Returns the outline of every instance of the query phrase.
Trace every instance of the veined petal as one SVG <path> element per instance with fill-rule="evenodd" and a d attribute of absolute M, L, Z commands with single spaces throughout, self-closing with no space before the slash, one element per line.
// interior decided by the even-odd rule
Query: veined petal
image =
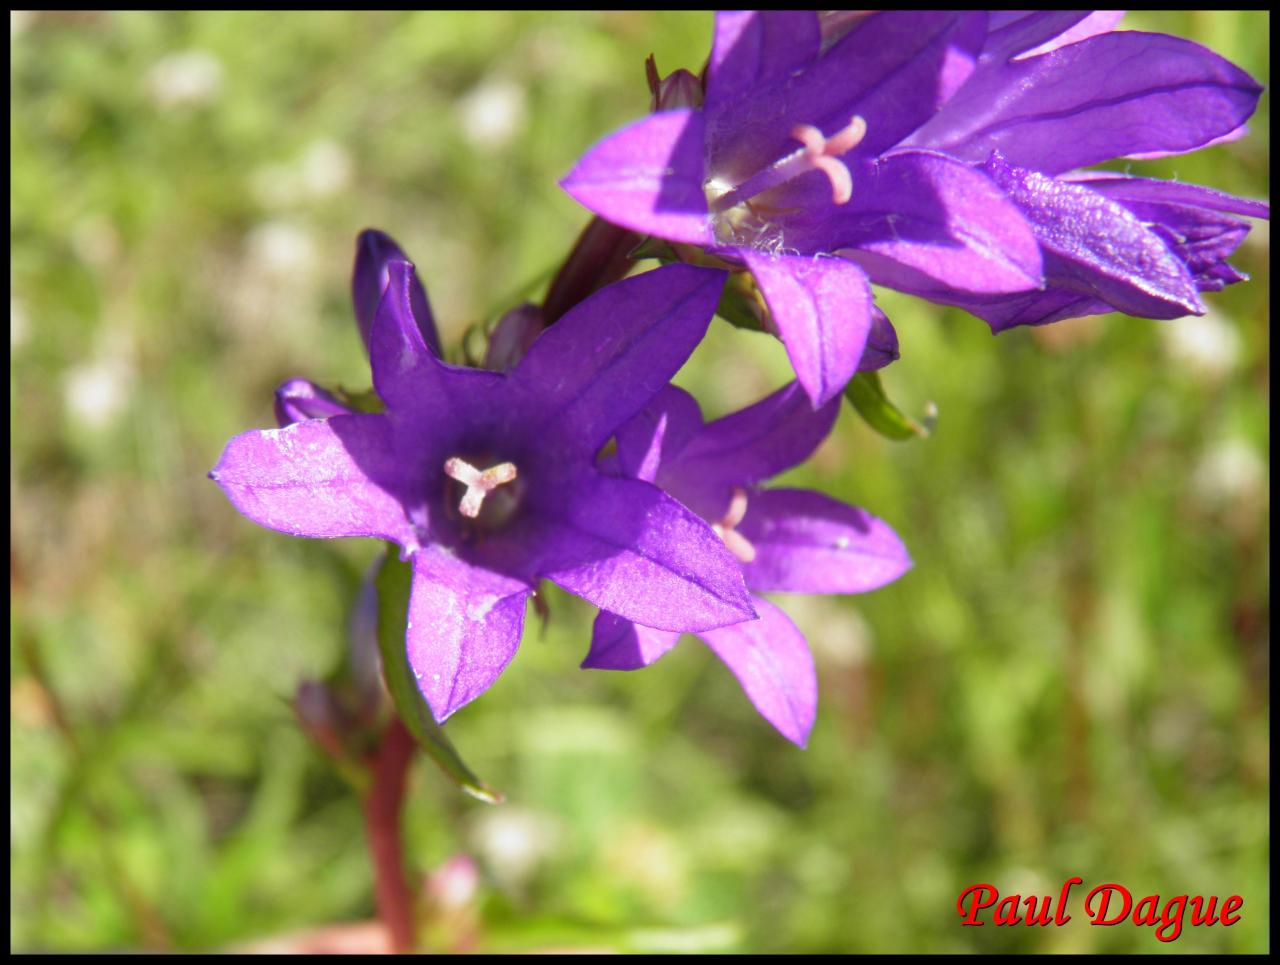
<path fill-rule="evenodd" d="M 392 449 L 390 428 L 386 416 L 359 414 L 298 422 L 280 429 L 245 432 L 231 439 L 209 477 L 219 484 L 238 511 L 259 525 L 293 535 L 318 538 L 369 536 L 393 541 L 409 549 L 417 545 L 417 536 L 402 504 L 402 494 L 412 489 L 414 480 L 407 479 Z"/>
<path fill-rule="evenodd" d="M 903 544 L 890 527 L 876 517 L 817 492 L 788 489 L 771 489 L 754 494 L 738 530 L 756 549 L 756 560 L 743 568 L 752 591 L 824 593 L 852 593 L 870 591 L 895 580 L 909 569 L 912 563 Z"/>
<path fill-rule="evenodd" d="M 432 546 L 413 554 L 413 580 L 407 621 L 406 644 L 410 667 L 437 722 L 444 722 L 453 712 L 488 689 L 515 654 L 520 641 L 527 598 L 532 589 L 521 582 L 469 564 Z"/>
<path fill-rule="evenodd" d="M 788 240 L 803 248 L 839 250 L 865 270 L 873 282 L 925 297 L 944 298 L 953 292 L 986 294 L 1033 290 L 1043 285 L 1040 247 L 1020 209 L 983 172 L 949 158 L 926 152 L 901 152 L 865 166 L 849 203 L 829 208 L 824 219 Z"/>
<path fill-rule="evenodd" d="M 536 573 L 620 617 L 660 629 L 689 632 L 721 626 L 754 616 L 738 562 L 706 523 L 656 487 L 644 482 L 596 475 L 575 480 L 573 491 L 555 507 L 540 506 L 540 517 L 519 540 L 538 556 L 530 564 Z"/>
<path fill-rule="evenodd" d="M 805 746 L 816 715 L 817 697 L 817 681 L 812 656 L 802 633 L 782 610 L 763 598 L 754 597 L 753 602 L 759 614 L 759 619 L 697 634 L 735 675 L 757 711 L 786 738 L 801 747 Z"/>
<path fill-rule="evenodd" d="M 1214 211 L 1263 219 L 1269 218 L 1269 203 L 1235 196 L 1206 187 L 1183 182 L 1121 176 L 1109 173 L 1087 172 L 1061 179 L 1083 185 L 1121 203 L 1138 202 L 1192 206 Z"/>
<path fill-rule="evenodd" d="M 1011 163 L 1053 175 L 1120 156 L 1157 152 L 1178 153 L 1195 150 L 1240 126 L 1253 112 L 1262 89 L 1249 75 L 1204 47 L 1175 37 L 1132 31 L 1107 32 L 1045 54 L 977 73 L 932 121 L 920 129 L 906 143 L 933 148 L 978 164 L 998 149 Z"/>
<path fill-rule="evenodd" d="M 703 184 L 706 179 L 704 164 L 704 124 L 701 112 L 683 109 L 654 113 L 595 144 L 560 183 L 562 188 L 585 207 L 611 222 L 636 231 L 699 246 L 713 241 Z"/>
<path fill-rule="evenodd" d="M 1025 325 L 1042 325 L 1062 320 L 1112 312 L 1114 308 L 1097 297 L 1068 288 L 1050 287 L 1049 290 L 968 300 L 957 299 L 954 303 L 989 323 L 994 333 Z"/>
<path fill-rule="evenodd" d="M 798 379 L 816 408 L 835 398 L 858 370 L 872 323 L 872 297 L 866 274 L 857 266 L 840 258 L 794 255 L 776 255 L 744 249 L 738 253 L 749 267 L 765 299 Z"/>
<path fill-rule="evenodd" d="M 671 649 L 679 641 L 681 633 L 659 630 L 633 623 L 601 609 L 593 625 L 593 633 L 589 651 L 581 666 L 585 669 L 628 670 L 640 669 L 653 663 Z"/>
<path fill-rule="evenodd" d="M 447 365 L 426 344 L 412 307 L 414 283 L 414 266 L 402 260 L 387 263 L 389 282 L 376 313 L 370 343 L 371 365 L 375 389 L 386 405 L 390 416 L 401 426 L 418 431 L 431 424 L 447 424 L 457 408 L 456 398 L 467 397 L 466 411 L 475 415 L 502 406 L 501 390 L 505 377 L 498 373 Z"/>
<path fill-rule="evenodd" d="M 1024 213 L 1045 252 L 1045 271 L 1055 285 L 1097 297 L 1123 312 L 1141 317 L 1168 318 L 1204 312 L 1194 282 L 1187 268 L 1164 241 L 1127 208 L 1080 184 L 1057 180 L 1007 163 L 997 154 L 984 167 Z"/>
<path fill-rule="evenodd" d="M 410 262 L 398 245 L 386 233 L 373 229 L 366 229 L 357 238 L 352 280 L 352 294 L 354 310 L 363 341 L 368 351 L 376 312 L 390 280 L 389 265 L 394 261 Z M 442 354 L 438 335 L 425 290 L 414 271 L 410 280 L 410 301 L 413 314 L 425 342 L 438 357 Z"/>
<path fill-rule="evenodd" d="M 620 427 L 617 433 L 618 472 L 627 477 L 652 482 L 664 463 L 672 463 L 703 426 L 703 421 L 698 403 L 688 392 L 670 384 L 663 389 L 639 412 Z"/>
<path fill-rule="evenodd" d="M 569 446 L 596 451 L 608 437 L 668 383 L 702 339 L 713 316 L 727 272 L 674 263 L 612 284 L 591 295 L 539 336 L 510 376 L 513 395 L 541 411 L 544 429 Z"/>
<path fill-rule="evenodd" d="M 340 403 L 331 393 L 306 379 L 291 379 L 281 384 L 275 392 L 275 413 L 280 427 L 301 421 L 353 413 L 354 411 Z"/>
<path fill-rule="evenodd" d="M 707 71 L 706 103 L 713 106 L 764 85 L 781 82 L 818 55 L 821 42 L 818 17 L 813 11 L 717 11 L 712 49 Z"/>

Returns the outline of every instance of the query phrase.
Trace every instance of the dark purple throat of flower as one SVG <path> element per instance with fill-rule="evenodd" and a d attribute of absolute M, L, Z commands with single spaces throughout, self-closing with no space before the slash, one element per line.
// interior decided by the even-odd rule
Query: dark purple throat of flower
<path fill-rule="evenodd" d="M 828 138 L 815 125 L 799 124 L 791 132 L 792 137 L 801 142 L 802 147 L 750 176 L 735 186 L 715 177 L 710 178 L 704 186 L 710 210 L 717 223 L 735 227 L 738 220 L 750 214 L 769 213 L 768 207 L 750 203 L 753 199 L 791 182 L 812 171 L 821 171 L 831 184 L 833 204 L 844 204 L 852 198 L 852 177 L 847 166 L 840 158 L 861 143 L 867 132 L 866 121 L 860 116 L 854 116 L 846 126 Z"/>

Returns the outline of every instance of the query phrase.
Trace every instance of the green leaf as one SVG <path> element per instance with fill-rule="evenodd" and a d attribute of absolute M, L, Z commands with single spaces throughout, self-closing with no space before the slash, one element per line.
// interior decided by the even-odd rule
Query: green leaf
<path fill-rule="evenodd" d="M 922 424 L 908 417 L 888 399 L 877 372 L 858 372 L 844 390 L 845 397 L 868 425 L 884 437 L 897 441 L 929 436 L 936 417 L 936 410 L 931 404 Z"/>
<path fill-rule="evenodd" d="M 384 676 L 396 711 L 422 748 L 461 790 L 487 803 L 500 803 L 503 799 L 502 794 L 489 787 L 470 770 L 434 718 L 418 688 L 408 660 L 405 642 L 406 623 L 411 581 L 411 565 L 399 559 L 395 547 L 387 550 L 376 580 L 378 596 L 378 639 Z"/>

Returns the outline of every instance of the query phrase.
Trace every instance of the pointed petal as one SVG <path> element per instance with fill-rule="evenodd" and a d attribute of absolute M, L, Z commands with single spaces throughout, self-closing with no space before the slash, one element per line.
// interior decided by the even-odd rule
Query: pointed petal
<path fill-rule="evenodd" d="M 885 314 L 877 306 L 872 305 L 872 324 L 863 354 L 858 366 L 860 372 L 876 371 L 895 361 L 900 357 L 898 337 L 893 326 Z"/>
<path fill-rule="evenodd" d="M 984 167 L 1026 216 L 1045 252 L 1045 271 L 1055 285 L 1099 298 L 1125 313 L 1142 317 L 1169 318 L 1204 312 L 1194 282 L 1186 267 L 1162 239 L 1129 210 L 1080 184 L 1058 180 L 1007 163 L 997 154 Z"/>
<path fill-rule="evenodd" d="M 639 481 L 597 476 L 575 480 L 571 497 L 554 506 L 539 506 L 540 516 L 519 539 L 524 546 L 536 547 L 537 559 L 530 562 L 535 574 L 552 580 L 564 588 L 621 617 L 663 630 L 692 631 L 734 623 L 754 615 L 737 561 L 705 522 L 656 487 Z"/>
<path fill-rule="evenodd" d="M 743 567 L 752 591 L 824 593 L 854 593 L 872 590 L 895 580 L 909 569 L 912 563 L 900 539 L 887 524 L 864 511 L 810 490 L 772 489 L 754 494 L 738 531 L 755 546 L 756 559 Z"/>
<path fill-rule="evenodd" d="M 352 410 L 340 403 L 331 393 L 306 379 L 292 379 L 281 384 L 275 392 L 275 413 L 280 427 L 308 419 L 325 418 L 336 415 L 353 414 Z"/>
<path fill-rule="evenodd" d="M 853 199 L 845 205 L 830 207 L 825 221 L 809 230 L 813 238 L 794 237 L 788 242 L 823 250 L 848 249 L 843 253 L 865 269 L 873 282 L 925 297 L 944 296 L 952 292 L 999 293 L 1037 289 L 1042 283 L 1041 248 L 1021 212 L 983 172 L 943 156 L 922 152 L 905 152 L 886 157 L 864 168 L 861 177 L 856 177 Z"/>
<path fill-rule="evenodd" d="M 478 416 L 488 408 L 500 406 L 502 374 L 448 365 L 440 360 L 425 342 L 412 307 L 414 284 L 413 266 L 402 260 L 387 263 L 388 285 L 376 313 L 370 343 L 371 364 L 375 389 L 386 405 L 389 413 L 397 423 L 420 429 L 434 422 L 445 422 L 461 413 L 455 399 L 466 398 L 466 413 Z"/>
<path fill-rule="evenodd" d="M 1253 113 L 1262 88 L 1246 73 L 1202 46 L 1171 36 L 1131 31 L 1105 33 L 1034 57 L 977 73 L 937 116 L 909 138 L 910 145 L 934 148 L 978 164 L 998 149 L 1012 163 L 1051 175 L 1121 156 L 1151 152 L 1180 153 L 1195 150 L 1240 126 Z"/>
<path fill-rule="evenodd" d="M 1114 200 L 1127 204 L 1131 202 L 1143 202 L 1200 207 L 1212 211 L 1264 219 L 1269 218 L 1269 203 L 1235 196 L 1209 188 L 1189 183 L 1123 176 L 1111 174 L 1089 173 L 1064 179 L 1081 184 Z"/>
<path fill-rule="evenodd" d="M 836 397 L 858 369 L 872 323 L 872 297 L 866 274 L 857 266 L 840 258 L 776 255 L 744 249 L 739 254 L 750 269 L 764 297 L 799 380 L 816 408 Z"/>
<path fill-rule="evenodd" d="M 955 300 L 955 304 L 988 322 L 995 334 L 1020 326 L 1046 324 L 1067 319 L 1112 312 L 1114 308 L 1096 297 L 1067 288 L 1051 287 L 1046 291 L 1000 296 L 974 300 Z"/>
<path fill-rule="evenodd" d="M 651 664 L 675 646 L 682 635 L 678 632 L 664 631 L 638 625 L 601 609 L 595 621 L 589 653 L 580 666 L 585 669 L 628 670 L 640 669 Z"/>
<path fill-rule="evenodd" d="M 781 82 L 818 55 L 821 42 L 818 17 L 813 11 L 717 11 L 712 49 L 707 71 L 706 103 L 713 106 L 726 100 L 730 100 L 757 87 Z"/>
<path fill-rule="evenodd" d="M 355 259 L 352 278 L 352 295 L 356 319 L 367 351 L 369 346 L 373 324 L 379 304 L 390 280 L 388 267 L 392 261 L 410 262 L 402 250 L 387 234 L 373 229 L 366 229 L 357 238 Z M 426 343 L 437 356 L 442 355 L 438 335 L 425 290 L 414 272 L 410 280 L 412 313 Z"/>
<path fill-rule="evenodd" d="M 754 597 L 753 602 L 760 615 L 759 619 L 697 634 L 736 676 L 757 711 L 785 737 L 801 747 L 805 746 L 816 715 L 817 697 L 817 681 L 812 656 L 802 633 L 782 610 L 763 598 Z"/>
<path fill-rule="evenodd" d="M 618 471 L 624 476 L 649 482 L 654 480 L 663 464 L 674 462 L 703 425 L 701 412 L 697 402 L 689 393 L 673 385 L 664 388 L 638 413 L 626 422 L 617 432 Z"/>
<path fill-rule="evenodd" d="M 518 366 L 511 373 L 512 389 L 530 408 L 541 409 L 543 430 L 564 441 L 564 445 L 596 451 L 610 435 L 667 384 L 702 339 L 714 313 L 727 274 L 719 270 L 673 264 L 615 283 L 593 294 L 539 336 Z"/>
<path fill-rule="evenodd" d="M 453 712 L 488 689 L 515 654 L 519 644 L 530 586 L 470 564 L 433 547 L 427 547 L 413 555 L 413 581 L 408 614 L 406 643 L 410 667 L 437 722 L 444 722 Z"/>
<path fill-rule="evenodd" d="M 357 536 L 380 537 L 410 548 L 418 544 L 415 532 L 407 517 L 400 495 L 413 488 L 413 480 L 405 478 L 391 445 L 391 432 L 385 416 L 360 414 L 299 422 L 280 429 L 245 432 L 231 439 L 211 475 L 239 512 L 261 526 L 298 536 L 326 538 Z"/>
<path fill-rule="evenodd" d="M 813 453 L 830 432 L 839 411 L 839 403 L 836 399 L 814 411 L 799 383 L 793 382 L 755 404 L 706 425 L 683 451 L 676 462 L 659 473 L 658 483 L 667 489 L 667 482 L 709 480 L 723 481 L 727 485 L 750 486 L 800 464 Z"/>
<path fill-rule="evenodd" d="M 581 204 L 610 222 L 647 234 L 696 245 L 709 244 L 712 240 L 704 189 L 704 126 L 702 114 L 689 108 L 652 114 L 595 144 L 560 183 L 562 188 Z"/>

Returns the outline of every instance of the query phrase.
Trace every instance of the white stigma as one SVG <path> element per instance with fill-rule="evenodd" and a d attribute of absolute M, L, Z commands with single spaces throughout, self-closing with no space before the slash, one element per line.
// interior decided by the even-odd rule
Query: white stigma
<path fill-rule="evenodd" d="M 517 468 L 512 462 L 505 462 L 481 471 L 457 456 L 446 460 L 444 471 L 447 476 L 463 484 L 467 488 L 459 504 L 459 510 L 462 515 L 472 519 L 476 518 L 479 514 L 486 496 L 501 485 L 511 482 L 517 478 Z"/>
<path fill-rule="evenodd" d="M 724 542 L 727 548 L 745 565 L 755 561 L 756 553 L 754 546 L 735 529 L 745 516 L 747 510 L 748 496 L 745 490 L 739 487 L 734 487 L 730 503 L 722 519 L 712 525 L 712 529 Z"/>

